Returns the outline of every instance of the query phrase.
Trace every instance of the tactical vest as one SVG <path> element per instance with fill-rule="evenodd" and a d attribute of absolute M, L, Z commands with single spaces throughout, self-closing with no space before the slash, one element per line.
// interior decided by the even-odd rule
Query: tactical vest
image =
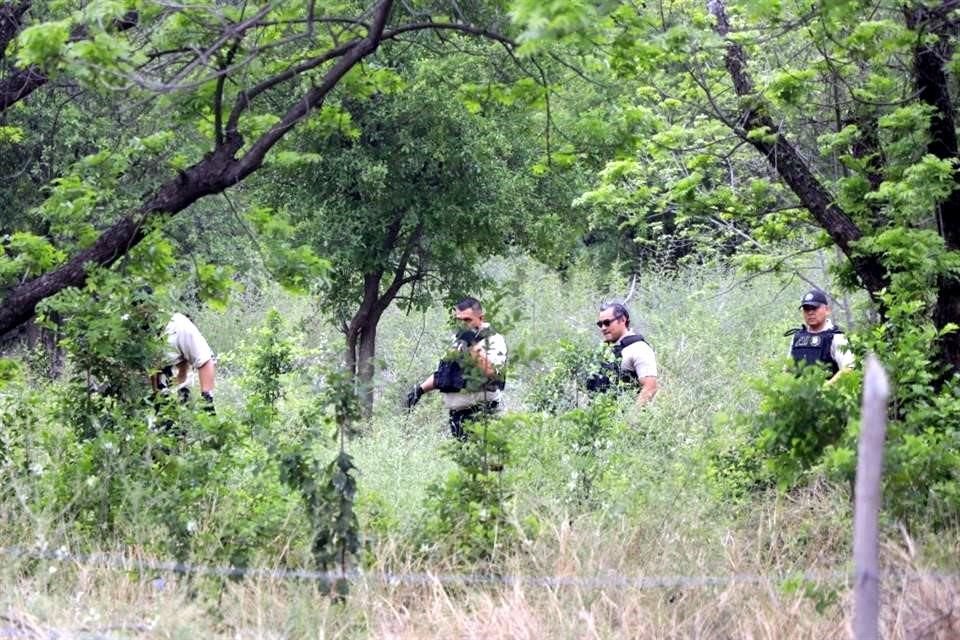
<path fill-rule="evenodd" d="M 792 329 L 784 334 L 786 336 L 793 335 L 790 354 L 796 363 L 804 362 L 808 364 L 823 363 L 827 364 L 832 376 L 839 371 L 839 365 L 833 358 L 831 354 L 832 343 L 835 335 L 844 333 L 841 329 L 834 327 L 817 333 L 809 332 L 804 325 L 799 328 Z"/>
<path fill-rule="evenodd" d="M 622 370 L 622 353 L 625 348 L 638 342 L 646 342 L 644 337 L 639 334 L 632 334 L 626 336 L 612 348 L 614 359 L 600 364 L 600 371 L 589 376 L 586 382 L 586 390 L 600 393 L 608 391 L 612 385 L 612 379 L 624 384 L 638 384 L 638 378 L 636 371 Z"/>
<path fill-rule="evenodd" d="M 438 391 L 445 393 L 456 393 L 462 391 L 483 391 L 494 392 L 505 389 L 505 380 L 501 375 L 493 379 L 485 378 L 474 365 L 471 358 L 467 367 L 483 377 L 483 382 L 478 385 L 475 376 L 465 373 L 463 363 L 472 357 L 463 349 L 441 359 L 434 374 L 434 384 Z M 479 331 L 473 344 L 485 340 L 496 333 L 488 327 Z"/>

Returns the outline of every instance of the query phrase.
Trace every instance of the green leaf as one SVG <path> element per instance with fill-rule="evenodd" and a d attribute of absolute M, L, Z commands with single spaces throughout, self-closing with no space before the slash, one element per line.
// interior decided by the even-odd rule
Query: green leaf
<path fill-rule="evenodd" d="M 71 24 L 70 20 L 61 20 L 33 25 L 23 30 L 18 39 L 17 63 L 21 68 L 35 65 L 46 68 L 59 57 L 69 39 Z"/>

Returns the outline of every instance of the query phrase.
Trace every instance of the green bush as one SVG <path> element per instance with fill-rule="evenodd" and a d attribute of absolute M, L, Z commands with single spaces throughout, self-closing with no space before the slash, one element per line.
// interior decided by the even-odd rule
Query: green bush
<path fill-rule="evenodd" d="M 468 563 L 489 562 L 510 550 L 517 540 L 516 529 L 511 519 L 512 485 L 510 468 L 514 461 L 512 454 L 512 438 L 515 431 L 524 428 L 526 420 L 522 414 L 512 414 L 497 418 L 482 419 L 464 424 L 469 437 L 466 442 L 451 439 L 444 447 L 457 466 L 443 480 L 428 487 L 426 498 L 426 516 L 419 534 L 421 547 Z"/>
<path fill-rule="evenodd" d="M 960 396 L 960 383 L 935 363 L 938 334 L 928 320 L 922 300 L 897 301 L 903 298 L 889 294 L 886 321 L 851 336 L 851 343 L 861 363 L 867 350 L 877 353 L 890 378 L 892 390 L 887 429 L 883 483 L 886 510 L 891 517 L 943 526 L 960 516 Z M 834 384 L 824 385 L 827 374 L 816 366 L 778 371 L 775 364 L 751 385 L 761 398 L 757 410 L 741 414 L 732 422 L 742 440 L 713 454 L 709 466 L 711 480 L 728 495 L 763 486 L 772 479 L 782 490 L 789 490 L 807 481 L 812 473 L 824 472 L 834 480 L 852 483 L 855 475 L 862 377 L 860 370 L 841 375 Z"/>

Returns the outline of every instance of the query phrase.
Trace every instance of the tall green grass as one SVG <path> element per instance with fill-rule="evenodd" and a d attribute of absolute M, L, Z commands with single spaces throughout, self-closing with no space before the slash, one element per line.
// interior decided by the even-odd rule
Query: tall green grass
<path fill-rule="evenodd" d="M 798 323 L 797 300 L 808 285 L 774 276 L 743 278 L 726 269 L 702 268 L 606 279 L 584 265 L 567 271 L 563 278 L 528 259 L 493 260 L 487 268 L 496 305 L 488 320 L 503 327 L 512 356 L 506 400 L 507 411 L 528 411 L 527 397 L 538 381 L 555 367 L 561 340 L 591 351 L 600 341 L 594 322 L 599 303 L 629 295 L 634 328 L 646 336 L 658 356 L 660 390 L 654 403 L 641 412 L 625 412 L 632 431 L 617 444 L 616 467 L 622 477 L 607 479 L 618 487 L 619 501 L 613 512 L 639 515 L 656 505 L 668 510 L 680 500 L 698 518 L 725 507 L 714 502 L 703 481 L 703 446 L 713 439 L 724 440 L 724 417 L 752 409 L 755 401 L 747 383 L 767 362 L 785 356 L 787 341 L 782 332 Z M 375 416 L 349 446 L 361 473 L 361 500 L 391 511 L 388 518 L 407 528 L 421 516 L 423 489 L 449 471 L 451 463 L 437 452 L 447 433 L 445 414 L 435 393 L 427 396 L 412 413 L 401 407 L 408 386 L 423 379 L 432 370 L 451 333 L 448 309 L 439 305 L 423 313 L 406 313 L 391 307 L 379 326 Z M 329 366 L 337 366 L 343 338 L 319 311 L 323 302 L 271 290 L 245 295 L 224 314 L 199 310 L 197 321 L 216 350 L 228 356 L 219 382 L 219 397 L 236 404 L 242 395 L 232 382 L 238 373 L 230 356 L 270 308 L 279 308 L 291 332 Z M 286 410 L 294 411 L 303 398 L 293 393 Z M 554 496 L 537 496 L 549 502 Z"/>
<path fill-rule="evenodd" d="M 640 274 L 629 302 L 635 327 L 646 336 L 658 355 L 661 389 L 653 403 L 641 411 L 622 401 L 596 474 L 595 492 L 584 503 L 570 489 L 576 464 L 564 438 L 569 417 L 530 413 L 515 437 L 519 457 L 502 474 L 512 491 L 511 509 L 524 536 L 498 560 L 502 575 L 597 577 L 658 575 L 721 576 L 748 574 L 756 580 L 684 588 L 500 585 L 469 587 L 358 580 L 345 606 L 330 603 L 310 584 L 264 578 L 225 581 L 91 567 L 87 564 L 21 559 L 3 564 L 0 608 L 11 627 L 38 635 L 116 632 L 123 637 L 572 637 L 838 637 L 850 622 L 849 590 L 845 581 L 797 578 L 807 571 L 845 571 L 848 567 L 849 495 L 823 483 L 794 494 L 756 493 L 733 505 L 705 479 L 704 462 L 715 447 L 737 440 L 724 417 L 756 409 L 748 380 L 787 351 L 783 331 L 798 323 L 797 301 L 807 285 L 770 275 L 745 279 L 725 270 L 702 267 L 683 271 Z M 450 335 L 448 310 L 439 305 L 422 314 L 390 309 L 380 327 L 375 414 L 346 445 L 359 469 L 359 509 L 368 544 L 365 560 L 369 572 L 436 573 L 464 571 L 462 564 L 417 553 L 417 530 L 425 514 L 425 491 L 455 468 L 444 449 L 449 440 L 445 414 L 435 393 L 426 397 L 412 413 L 401 407 L 405 390 L 430 372 Z M 606 279 L 583 265 L 569 270 L 563 278 L 526 259 L 505 259 L 490 263 L 492 323 L 504 330 L 512 355 L 506 411 L 529 414 L 531 394 L 556 365 L 561 341 L 589 351 L 600 341 L 594 323 L 600 301 L 623 297 L 632 285 L 628 278 Z M 339 365 L 342 338 L 320 311 L 323 302 L 270 290 L 244 295 L 224 314 L 192 309 L 196 322 L 223 358 L 218 381 L 218 412 L 243 416 L 243 351 L 270 308 L 279 308 L 301 359 L 280 405 L 282 438 L 316 438 L 305 445 L 333 454 L 334 443 L 304 424 L 323 381 L 318 372 Z M 924 622 L 934 631 L 928 637 L 948 637 L 960 609 L 955 580 L 937 582 L 918 575 L 887 592 L 887 605 L 913 610 L 916 625 L 892 614 L 884 623 L 890 637 L 915 637 Z M 68 526 L 51 513 L 35 514 L 8 491 L 0 529 L 1 546 L 72 546 Z M 252 553 L 252 566 L 279 567 L 306 561 L 304 518 L 293 495 L 284 498 L 290 512 L 268 552 Z M 884 556 L 890 566 L 913 572 L 956 556 L 956 534 L 948 532 L 936 540 L 906 543 L 895 533 Z M 259 472 L 249 450 L 223 484 L 256 504 Z M 199 530 L 216 535 L 230 519 L 245 518 L 224 494 L 210 496 Z M 135 560 L 152 555 L 120 542 L 107 550 Z M 142 531 L 145 546 L 158 533 Z M 531 515 L 538 521 L 535 530 L 524 523 Z"/>

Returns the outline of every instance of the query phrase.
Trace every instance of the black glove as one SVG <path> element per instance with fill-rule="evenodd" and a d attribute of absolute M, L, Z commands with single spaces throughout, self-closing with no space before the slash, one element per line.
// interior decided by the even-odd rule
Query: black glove
<path fill-rule="evenodd" d="M 408 393 L 406 399 L 406 407 L 409 409 L 413 408 L 419 401 L 422 396 L 424 392 L 421 386 L 417 383 Z"/>
<path fill-rule="evenodd" d="M 201 397 L 203 401 L 202 407 L 205 412 L 211 415 L 216 415 L 213 396 L 209 391 L 205 391 L 201 393 Z"/>
<path fill-rule="evenodd" d="M 593 373 L 585 380 L 585 386 L 588 391 L 596 393 L 605 393 L 610 389 L 611 383 L 610 379 L 605 375 L 598 373 Z"/>

